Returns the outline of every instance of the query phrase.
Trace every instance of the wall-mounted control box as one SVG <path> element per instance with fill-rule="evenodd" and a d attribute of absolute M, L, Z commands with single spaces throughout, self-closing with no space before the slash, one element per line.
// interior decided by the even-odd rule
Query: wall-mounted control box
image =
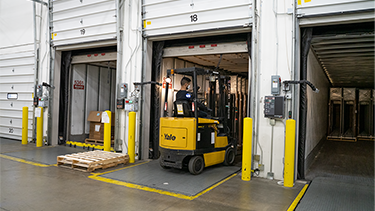
<path fill-rule="evenodd" d="M 37 86 L 36 92 L 37 90 L 36 96 L 38 97 L 42 97 L 43 95 L 43 86 L 40 84 L 38 85 Z"/>
<path fill-rule="evenodd" d="M 272 81 L 271 86 L 271 94 L 274 95 L 278 95 L 280 94 L 280 90 L 281 80 L 280 76 L 276 75 L 272 75 L 271 78 Z"/>
<path fill-rule="evenodd" d="M 49 106 L 49 100 L 47 96 L 43 96 L 45 97 L 39 97 L 38 100 L 38 107 L 42 107 L 45 108 Z"/>
<path fill-rule="evenodd" d="M 265 96 L 264 107 L 264 113 L 266 118 L 284 118 L 284 97 L 282 96 Z"/>
<path fill-rule="evenodd" d="M 128 94 L 128 84 L 126 83 L 120 83 L 119 86 L 118 94 L 119 96 L 117 97 L 122 98 L 127 98 Z"/>
<path fill-rule="evenodd" d="M 125 99 L 125 110 L 128 111 L 134 111 L 134 112 L 138 111 L 138 99 L 136 98 L 134 99 Z"/>
<path fill-rule="evenodd" d="M 117 100 L 117 109 L 124 109 L 125 101 L 125 99 L 124 98 L 120 98 L 118 99 Z"/>

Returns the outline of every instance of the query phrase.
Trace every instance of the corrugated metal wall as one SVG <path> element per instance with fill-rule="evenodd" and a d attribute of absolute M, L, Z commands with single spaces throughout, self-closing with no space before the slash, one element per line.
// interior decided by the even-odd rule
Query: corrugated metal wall
<path fill-rule="evenodd" d="M 196 1 L 186 0 L 173 1 L 157 0 L 145 0 L 143 5 L 144 15 L 144 34 L 147 36 L 152 36 L 168 34 L 172 34 L 186 32 L 191 32 L 214 29 L 219 29 L 231 27 L 240 27 L 252 24 L 252 16 L 251 11 L 252 1 L 246 0 L 234 0 L 230 1 L 224 0 L 194 0 Z"/>
<path fill-rule="evenodd" d="M 55 45 L 65 45 L 86 42 L 103 40 L 114 39 L 116 38 L 116 9 L 114 0 L 55 0 L 53 3 L 53 41 Z"/>

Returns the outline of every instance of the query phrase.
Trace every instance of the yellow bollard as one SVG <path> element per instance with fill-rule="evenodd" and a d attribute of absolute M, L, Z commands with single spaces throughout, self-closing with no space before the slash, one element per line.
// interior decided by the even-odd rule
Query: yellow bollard
<path fill-rule="evenodd" d="M 26 105 L 24 108 L 23 106 L 22 113 L 22 145 L 24 145 L 28 144 L 28 108 Z"/>
<path fill-rule="evenodd" d="M 36 147 L 42 147 L 43 145 L 43 107 L 38 107 L 37 109 L 36 107 L 37 119 L 37 132 Z"/>
<path fill-rule="evenodd" d="M 134 163 L 135 161 L 135 131 L 136 117 L 136 113 L 134 112 L 130 112 L 129 115 L 129 120 L 128 143 L 128 147 L 129 145 L 128 151 L 129 159 L 129 163 Z"/>
<path fill-rule="evenodd" d="M 104 123 L 104 132 L 103 137 L 104 141 L 103 146 L 104 144 L 104 151 L 110 151 L 111 149 L 111 112 L 109 111 L 105 111 L 107 114 L 109 118 L 109 123 Z"/>
<path fill-rule="evenodd" d="M 252 152 L 252 136 L 253 126 L 253 122 L 252 118 L 246 117 L 245 119 L 244 117 L 243 136 L 243 144 L 242 173 L 242 180 L 246 181 L 250 181 L 251 179 L 251 172 Z"/>
<path fill-rule="evenodd" d="M 286 122 L 285 146 L 284 173 L 284 186 L 287 187 L 293 187 L 294 185 L 294 177 L 295 150 L 295 136 L 296 124 L 295 120 L 289 118 Z"/>

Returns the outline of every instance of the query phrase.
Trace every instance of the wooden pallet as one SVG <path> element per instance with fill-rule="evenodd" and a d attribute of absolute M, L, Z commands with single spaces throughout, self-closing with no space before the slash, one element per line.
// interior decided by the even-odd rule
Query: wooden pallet
<path fill-rule="evenodd" d="M 367 141 L 375 141 L 375 137 L 368 137 L 362 136 L 358 136 L 357 138 L 358 140 Z"/>
<path fill-rule="evenodd" d="M 327 138 L 328 140 L 337 141 L 341 141 L 352 142 L 356 142 L 357 140 L 357 138 L 355 137 L 336 137 L 328 136 Z"/>
<path fill-rule="evenodd" d="M 97 150 L 93 151 L 78 153 L 70 154 L 61 156 L 57 156 L 57 165 L 62 167 L 66 167 L 72 169 L 87 172 L 91 172 L 97 169 L 105 169 L 111 167 L 117 166 L 119 164 L 126 164 L 129 160 L 129 156 L 124 154 Z"/>
<path fill-rule="evenodd" d="M 99 145 L 103 146 L 104 142 L 104 140 L 90 139 L 85 139 L 85 143 L 88 144 L 92 144 Z M 111 140 L 111 145 L 113 145 L 114 141 L 115 140 Z"/>

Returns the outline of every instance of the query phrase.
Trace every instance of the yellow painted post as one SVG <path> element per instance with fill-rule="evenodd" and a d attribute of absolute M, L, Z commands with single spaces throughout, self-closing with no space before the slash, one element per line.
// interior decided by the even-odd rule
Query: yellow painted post
<path fill-rule="evenodd" d="M 28 144 L 28 108 L 26 105 L 24 108 L 23 106 L 22 113 L 22 145 L 24 145 Z"/>
<path fill-rule="evenodd" d="M 243 144 L 242 173 L 242 180 L 246 181 L 250 181 L 251 179 L 251 172 L 252 152 L 252 138 L 253 126 L 253 122 L 252 118 L 246 117 L 245 119 L 244 117 L 243 136 Z"/>
<path fill-rule="evenodd" d="M 288 119 L 286 122 L 285 146 L 284 171 L 284 186 L 287 187 L 293 187 L 294 185 L 294 180 L 295 160 L 295 137 L 296 125 L 296 121 L 292 119 Z"/>
<path fill-rule="evenodd" d="M 134 112 L 130 112 L 129 115 L 129 127 L 128 136 L 128 147 L 129 145 L 128 151 L 129 159 L 129 163 L 134 163 L 135 161 L 135 131 L 136 117 L 136 113 Z"/>
<path fill-rule="evenodd" d="M 109 123 L 104 123 L 104 132 L 103 136 L 104 140 L 104 151 L 110 151 L 111 149 L 111 112 L 109 111 L 105 111 L 107 114 L 109 118 Z"/>
<path fill-rule="evenodd" d="M 42 147 L 43 145 L 43 107 L 38 107 L 37 109 L 40 111 L 36 111 L 37 115 L 37 132 L 36 147 Z"/>

